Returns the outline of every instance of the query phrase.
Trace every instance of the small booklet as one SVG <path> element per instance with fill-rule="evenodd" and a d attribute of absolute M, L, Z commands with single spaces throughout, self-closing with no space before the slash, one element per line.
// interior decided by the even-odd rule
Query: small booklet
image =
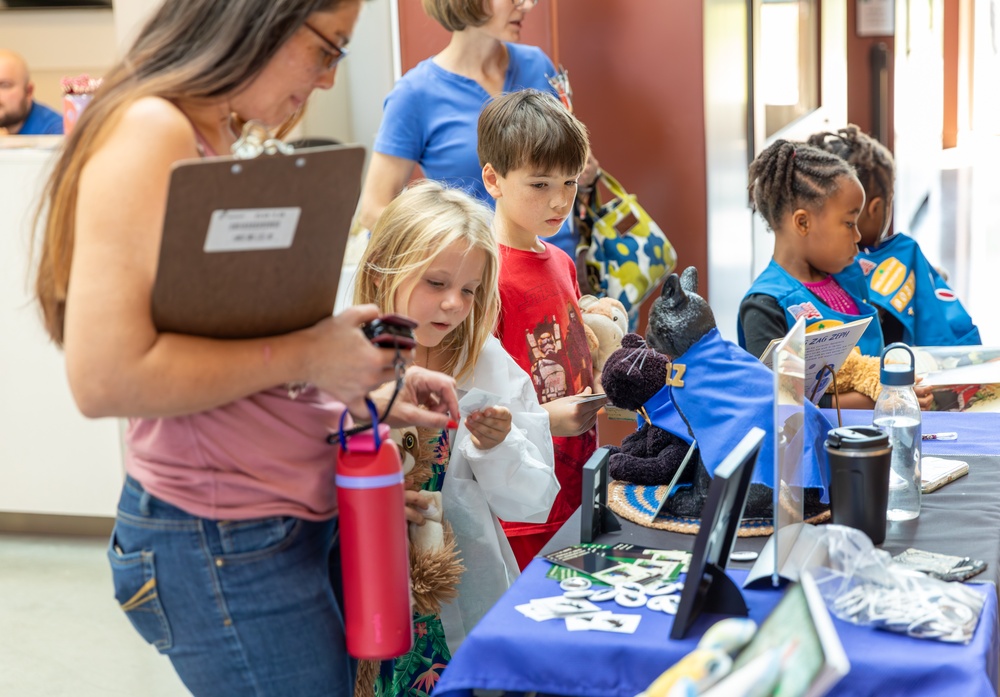
<path fill-rule="evenodd" d="M 805 397 L 817 404 L 833 379 L 831 373 L 822 369 L 829 364 L 834 374 L 839 370 L 873 318 L 867 317 L 855 321 L 826 328 L 807 332 L 805 336 Z M 781 336 L 771 341 L 760 356 L 760 361 L 772 369 L 774 348 L 785 338 Z"/>
<path fill-rule="evenodd" d="M 921 459 L 921 490 L 924 494 L 932 492 L 953 481 L 969 473 L 969 466 L 967 462 L 960 460 L 952 460 L 936 457 L 926 456 Z"/>

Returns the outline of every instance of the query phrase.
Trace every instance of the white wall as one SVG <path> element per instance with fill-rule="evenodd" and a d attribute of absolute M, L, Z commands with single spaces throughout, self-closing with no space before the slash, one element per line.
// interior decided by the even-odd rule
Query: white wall
<path fill-rule="evenodd" d="M 97 76 L 103 74 L 117 59 L 130 43 L 146 18 L 159 4 L 159 0 L 115 0 L 114 10 L 49 10 L 0 12 L 0 46 L 14 50 L 25 57 L 35 82 L 38 100 L 61 110 L 60 78 L 85 72 Z M 382 101 L 393 85 L 393 59 L 391 23 L 395 0 L 371 0 L 365 2 L 351 45 L 351 56 L 338 68 L 337 83 L 331 91 L 315 93 L 300 128 L 301 135 L 330 137 L 338 140 L 363 144 L 370 150 L 381 116 Z"/>
<path fill-rule="evenodd" d="M 118 420 L 113 419 L 87 420 L 77 409 L 67 384 L 63 354 L 50 342 L 41 325 L 37 305 L 33 302 L 29 264 L 29 225 L 44 178 L 55 151 L 50 150 L 0 150 L 0 338 L 0 511 L 29 513 L 113 517 L 123 474 Z"/>
<path fill-rule="evenodd" d="M 99 76 L 113 64 L 116 54 L 115 26 L 112 12 L 104 9 L 85 10 L 25 10 L 0 12 L 0 47 L 11 49 L 24 56 L 36 85 L 37 100 L 61 111 L 61 77 L 87 73 Z"/>

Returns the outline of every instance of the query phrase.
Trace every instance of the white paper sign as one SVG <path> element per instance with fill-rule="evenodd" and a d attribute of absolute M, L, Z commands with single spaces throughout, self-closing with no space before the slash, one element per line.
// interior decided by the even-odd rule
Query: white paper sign
<path fill-rule="evenodd" d="M 894 36 L 894 21 L 895 9 L 894 0 L 856 0 L 856 33 L 858 37 L 889 36 Z"/>
<path fill-rule="evenodd" d="M 277 249 L 291 248 L 301 211 L 299 207 L 283 208 L 235 209 L 221 209 L 213 211 L 208 232 L 205 240 L 204 251 L 208 253 Z"/>

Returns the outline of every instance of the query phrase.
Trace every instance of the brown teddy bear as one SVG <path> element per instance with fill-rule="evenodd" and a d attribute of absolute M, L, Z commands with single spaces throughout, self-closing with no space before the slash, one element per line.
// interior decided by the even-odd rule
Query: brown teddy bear
<path fill-rule="evenodd" d="M 609 474 L 614 480 L 643 485 L 659 485 L 669 483 L 687 454 L 689 444 L 676 435 L 657 426 L 646 420 L 638 429 L 623 440 L 620 447 L 610 445 Z M 622 408 L 637 411 L 665 385 L 671 363 L 669 357 L 655 350 L 638 334 L 627 334 L 623 340 L 622 347 L 611 356 L 606 366 L 604 386 L 611 403 Z M 678 483 L 681 487 L 665 507 L 670 515 L 699 518 L 712 479 L 702 464 L 687 468 Z M 751 484 L 744 517 L 755 518 L 772 515 L 772 490 L 760 484 Z"/>
<path fill-rule="evenodd" d="M 408 524 L 411 590 L 413 610 L 419 615 L 440 614 L 442 604 L 457 597 L 457 587 L 464 571 L 451 525 L 443 517 L 442 496 L 440 491 L 423 491 L 424 500 L 430 502 L 424 525 Z M 419 492 L 432 475 L 431 464 L 433 458 L 432 443 L 435 430 L 409 427 L 390 431 L 392 438 L 399 447 L 403 467 L 405 489 Z M 380 662 L 361 660 L 358 665 L 355 693 L 356 697 L 369 697 L 374 694 L 374 682 L 380 671 Z"/>
<path fill-rule="evenodd" d="M 579 301 L 587 342 L 590 349 L 595 378 L 598 382 L 608 357 L 620 347 L 622 339 L 628 330 L 628 314 L 623 304 L 618 300 L 606 297 L 598 298 L 592 295 L 583 295 Z"/>

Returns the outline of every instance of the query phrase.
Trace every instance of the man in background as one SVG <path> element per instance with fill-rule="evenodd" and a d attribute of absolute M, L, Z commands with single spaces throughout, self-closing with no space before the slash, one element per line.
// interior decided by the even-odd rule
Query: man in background
<path fill-rule="evenodd" d="M 61 114 L 33 100 L 34 85 L 31 81 L 26 64 L 21 56 L 9 50 L 0 49 L 0 135 L 46 135 L 63 133 L 63 120 Z"/>

